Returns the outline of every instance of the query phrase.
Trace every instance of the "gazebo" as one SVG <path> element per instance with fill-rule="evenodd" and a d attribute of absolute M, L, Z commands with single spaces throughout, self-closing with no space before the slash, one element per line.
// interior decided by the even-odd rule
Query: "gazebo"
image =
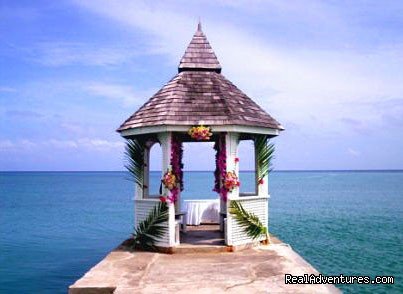
<path fill-rule="evenodd" d="M 214 189 L 220 200 L 220 218 L 219 223 L 225 245 L 235 246 L 253 243 L 257 239 L 252 239 L 233 215 L 229 213 L 231 202 L 235 200 L 248 212 L 254 214 L 267 228 L 268 220 L 268 172 L 267 161 L 259 161 L 260 152 L 267 147 L 267 140 L 278 135 L 283 127 L 251 99 L 221 74 L 221 66 L 206 37 L 199 22 L 197 29 L 180 62 L 177 74 L 119 127 L 117 131 L 126 139 L 141 141 L 140 159 L 143 177 L 135 183 L 135 226 L 145 219 L 148 215 L 161 200 L 166 201 L 168 208 L 168 220 L 165 224 L 167 230 L 157 243 L 158 247 L 171 248 L 179 246 L 181 242 L 180 228 L 183 221 L 183 210 L 180 199 L 182 190 L 186 188 L 186 183 L 183 183 L 182 144 L 186 142 L 215 142 L 216 164 Z M 242 140 L 253 140 L 255 148 L 256 167 L 255 184 L 256 188 L 253 194 L 242 195 L 239 190 L 238 144 Z M 160 144 L 162 149 L 162 181 L 160 198 L 149 194 L 149 173 L 150 151 L 153 144 Z M 263 240 L 263 236 L 257 240 Z"/>

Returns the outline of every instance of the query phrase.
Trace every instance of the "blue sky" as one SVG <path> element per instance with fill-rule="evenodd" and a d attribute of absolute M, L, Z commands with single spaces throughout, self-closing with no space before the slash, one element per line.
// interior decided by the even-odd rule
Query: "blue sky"
<path fill-rule="evenodd" d="M 106 1 L 2 1 L 0 7 L 0 170 L 121 170 L 123 165 L 123 141 L 115 131 L 120 124 L 176 73 L 178 63 L 196 28 L 198 17 L 202 20 L 203 28 L 223 67 L 223 74 L 284 125 L 286 129 L 276 141 L 276 169 L 403 169 L 403 2 L 399 1 L 212 1 Z M 188 169 L 204 170 L 213 167 L 211 145 L 191 145 L 185 149 L 185 164 Z M 190 156 L 201 151 L 208 152 L 210 161 Z M 243 151 L 240 160 L 250 161 L 249 152 Z"/>

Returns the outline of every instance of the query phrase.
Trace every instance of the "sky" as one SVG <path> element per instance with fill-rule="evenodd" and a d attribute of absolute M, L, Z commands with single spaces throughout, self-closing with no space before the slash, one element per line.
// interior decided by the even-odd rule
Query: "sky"
<path fill-rule="evenodd" d="M 33 170 L 59 171 L 68 170 L 123 170 L 124 141 L 115 130 L 121 123 L 176 74 L 179 61 L 192 37 L 199 20 L 223 68 L 223 74 L 282 124 L 286 129 L 273 141 L 276 146 L 275 170 L 403 169 L 403 1 L 261 1 L 257 0 L 151 1 L 117 0 L 79 1 L 4 1 L 0 3 L 0 171 Z M 210 144 L 190 144 L 185 147 L 185 169 L 204 170 L 213 168 L 213 152 Z M 246 146 L 240 155 L 246 169 L 252 160 L 251 146 Z M 152 166 L 159 166 L 160 154 L 154 150 Z"/>

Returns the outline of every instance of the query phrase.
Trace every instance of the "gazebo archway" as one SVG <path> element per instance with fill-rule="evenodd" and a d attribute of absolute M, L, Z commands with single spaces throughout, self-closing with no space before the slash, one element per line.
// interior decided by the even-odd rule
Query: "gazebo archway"
<path fill-rule="evenodd" d="M 149 148 L 149 162 L 148 177 L 147 179 L 149 191 L 149 196 L 153 196 L 158 198 L 160 195 L 161 178 L 161 174 L 163 174 L 162 161 L 162 148 L 159 142 L 155 141 Z"/>
<path fill-rule="evenodd" d="M 214 180 L 215 158 L 214 142 L 185 142 L 183 145 L 183 154 L 184 176 L 185 187 L 182 193 L 182 200 L 188 200 L 195 199 L 198 197 L 209 199 L 216 199 L 218 194 L 213 191 Z"/>
<path fill-rule="evenodd" d="M 183 217 L 179 217 L 181 222 L 186 222 L 186 230 L 181 229 L 180 238 L 180 244 L 187 246 L 195 245 L 198 246 L 211 246 L 224 245 L 224 233 L 220 227 L 220 203 L 219 194 L 213 190 L 215 182 L 215 176 L 214 176 L 216 152 L 213 141 L 192 141 L 183 144 L 184 182 L 184 188 L 181 194 L 180 212 L 183 213 Z"/>

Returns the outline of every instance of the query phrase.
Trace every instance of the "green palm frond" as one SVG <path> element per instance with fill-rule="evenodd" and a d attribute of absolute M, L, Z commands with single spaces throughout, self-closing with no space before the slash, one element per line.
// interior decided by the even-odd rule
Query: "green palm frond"
<path fill-rule="evenodd" d="M 134 244 L 135 248 L 139 248 L 145 250 L 155 250 L 155 244 L 166 232 L 168 228 L 165 224 L 168 220 L 169 213 L 167 204 L 164 202 L 159 202 L 150 212 L 146 219 L 145 219 L 139 223 L 133 234 Z"/>
<path fill-rule="evenodd" d="M 128 139 L 126 143 L 125 150 L 125 156 L 126 162 L 125 167 L 128 171 L 130 175 L 139 186 L 143 187 L 144 173 L 144 164 L 145 144 L 144 140 L 138 139 Z"/>
<path fill-rule="evenodd" d="M 233 200 L 231 200 L 229 208 L 229 212 L 235 219 L 238 223 L 244 230 L 247 235 L 254 240 L 262 236 L 267 236 L 268 232 L 267 227 L 262 224 L 260 220 L 256 215 L 245 210 L 240 202 Z"/>
<path fill-rule="evenodd" d="M 259 135 L 255 137 L 255 142 L 257 165 L 257 174 L 258 180 L 262 179 L 272 171 L 272 161 L 274 157 L 274 154 L 275 148 L 274 144 L 268 142 L 268 137 L 265 135 Z"/>

